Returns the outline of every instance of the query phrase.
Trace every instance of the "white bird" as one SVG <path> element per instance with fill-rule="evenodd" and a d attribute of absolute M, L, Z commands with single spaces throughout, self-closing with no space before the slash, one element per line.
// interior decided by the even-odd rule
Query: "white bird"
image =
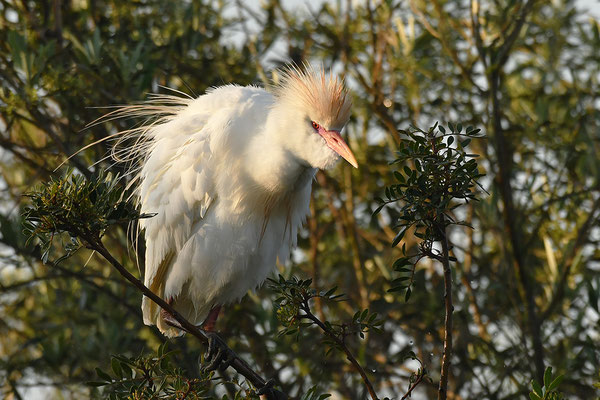
<path fill-rule="evenodd" d="M 135 145 L 117 152 L 117 158 L 138 158 L 137 191 L 142 213 L 152 213 L 154 217 L 141 220 L 139 225 L 145 232 L 146 249 L 144 283 L 155 293 L 167 301 L 190 322 L 203 325 L 203 330 L 212 331 L 221 306 L 236 301 L 262 284 L 278 260 L 284 264 L 296 243 L 297 231 L 308 215 L 312 181 L 317 169 L 330 169 L 340 156 L 357 168 L 356 158 L 339 133 L 349 120 L 351 104 L 350 97 L 342 82 L 330 74 L 308 67 L 304 71 L 292 66 L 281 73 L 281 81 L 269 91 L 259 87 L 228 85 L 211 89 L 196 99 L 157 95 L 154 102 L 126 107 L 118 111 L 119 116 L 160 116 L 140 127 L 124 132 L 125 137 L 137 136 Z M 168 337 L 182 334 L 156 304 L 144 296 L 142 303 L 144 323 L 156 326 Z"/>

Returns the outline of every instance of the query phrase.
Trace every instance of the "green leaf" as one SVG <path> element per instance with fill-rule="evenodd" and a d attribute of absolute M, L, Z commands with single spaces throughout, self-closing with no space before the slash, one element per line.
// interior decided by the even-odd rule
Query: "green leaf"
<path fill-rule="evenodd" d="M 399 182 L 404 183 L 404 181 L 405 181 L 403 176 L 399 171 L 395 171 L 393 172 L 395 177 Z"/>
<path fill-rule="evenodd" d="M 408 302 L 409 298 L 410 299 L 412 292 L 411 288 L 409 287 L 406 292 L 405 297 L 405 302 Z"/>
<path fill-rule="evenodd" d="M 552 376 L 552 367 L 548 366 L 545 370 L 543 379 L 544 385 L 547 389 L 548 388 L 551 382 Z"/>
<path fill-rule="evenodd" d="M 391 246 L 393 247 L 397 246 L 404 236 L 406 232 L 407 229 L 404 229 L 399 232 L 398 233 L 394 238 Z"/>
<path fill-rule="evenodd" d="M 529 395 L 530 400 L 542 400 L 542 397 L 540 397 L 536 394 L 534 392 L 530 392 Z"/>
<path fill-rule="evenodd" d="M 372 215 L 375 216 L 381 212 L 381 211 L 385 206 L 385 204 L 383 204 L 379 206 L 373 211 Z"/>
<path fill-rule="evenodd" d="M 533 392 L 541 398 L 543 397 L 543 393 L 542 389 L 538 383 L 534 380 L 532 380 L 531 384 L 533 388 Z"/>
<path fill-rule="evenodd" d="M 123 375 L 127 378 L 132 378 L 133 376 L 133 371 L 130 366 L 126 363 L 122 361 L 121 362 L 121 368 L 123 372 Z"/>
<path fill-rule="evenodd" d="M 390 293 L 399 292 L 405 289 L 407 287 L 405 286 L 394 286 L 387 290 L 387 293 Z"/>
<path fill-rule="evenodd" d="M 120 379 L 123 377 L 123 373 L 120 362 L 117 359 L 113 358 L 111 360 L 111 368 L 116 377 Z"/>
<path fill-rule="evenodd" d="M 400 257 L 402 258 L 398 258 L 393 264 L 392 266 L 395 270 L 396 269 L 405 265 L 410 265 L 411 263 L 409 258 L 407 257 Z"/>
<path fill-rule="evenodd" d="M 392 280 L 391 284 L 395 287 L 406 287 L 409 285 L 406 285 L 406 281 L 408 281 L 412 278 L 409 276 L 402 276 L 404 277 L 399 277 Z"/>
<path fill-rule="evenodd" d="M 559 375 L 548 385 L 547 386 L 547 391 L 551 391 L 557 388 L 558 388 L 564 377 L 564 375 Z"/>
<path fill-rule="evenodd" d="M 368 314 L 369 310 L 368 309 L 364 309 L 366 310 L 363 310 L 360 316 L 359 320 L 361 320 L 361 321 L 365 319 Z"/>
<path fill-rule="evenodd" d="M 95 370 L 98 376 L 108 382 L 112 382 L 112 378 L 106 373 L 99 368 L 97 367 L 96 366 Z"/>

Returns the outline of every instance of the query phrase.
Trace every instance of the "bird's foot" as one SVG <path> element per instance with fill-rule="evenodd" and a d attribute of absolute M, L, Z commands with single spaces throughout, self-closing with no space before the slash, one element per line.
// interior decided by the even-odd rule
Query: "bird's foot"
<path fill-rule="evenodd" d="M 237 356 L 215 332 L 204 332 L 208 340 L 208 348 L 203 360 L 209 364 L 203 369 L 206 371 L 213 371 L 217 369 L 223 371 L 228 368 L 237 357 Z"/>
<path fill-rule="evenodd" d="M 284 400 L 288 400 L 288 396 L 285 394 L 273 388 L 275 382 L 273 379 L 269 379 L 264 385 L 264 386 L 256 391 L 257 396 L 267 396 L 266 399 Z"/>
<path fill-rule="evenodd" d="M 269 379 L 264 385 L 264 386 L 257 390 L 256 394 L 260 396 L 261 395 L 265 395 L 270 393 L 271 392 L 272 392 L 275 381 L 273 379 Z"/>

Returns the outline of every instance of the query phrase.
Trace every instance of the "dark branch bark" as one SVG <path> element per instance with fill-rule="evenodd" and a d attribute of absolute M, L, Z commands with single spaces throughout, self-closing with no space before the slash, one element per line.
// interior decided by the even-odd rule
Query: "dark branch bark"
<path fill-rule="evenodd" d="M 537 315 L 531 279 L 525 264 L 525 254 L 522 246 L 523 240 L 521 233 L 514 224 L 519 218 L 519 211 L 514 207 L 513 190 L 511 183 L 512 165 L 512 150 L 505 137 L 501 122 L 501 116 L 499 94 L 500 79 L 499 70 L 494 68 L 490 77 L 493 127 L 495 147 L 497 155 L 498 173 L 496 177 L 504 207 L 502 211 L 505 229 L 508 235 L 511 246 L 514 265 L 520 288 L 523 294 L 527 312 L 527 324 L 532 342 L 534 354 L 533 360 L 536 372 L 536 380 L 543 381 L 544 365 L 544 352 L 541 337 L 541 332 Z"/>
<path fill-rule="evenodd" d="M 441 261 L 443 265 L 444 281 L 444 296 L 445 312 L 444 335 L 444 346 L 442 360 L 441 374 L 438 392 L 438 400 L 445 400 L 447 397 L 448 377 L 449 379 L 452 351 L 452 333 L 453 321 L 452 316 L 454 309 L 452 298 L 452 273 L 449 261 L 449 249 L 444 218 L 443 214 L 438 221 L 438 229 L 441 235 L 441 240 L 442 250 Z"/>
<path fill-rule="evenodd" d="M 501 75 L 502 69 L 508 59 L 511 50 L 534 5 L 535 0 L 529 0 L 523 6 L 510 32 L 505 38 L 495 57 L 490 59 L 490 66 L 488 70 L 488 82 L 490 89 L 491 113 L 491 122 L 495 149 L 497 156 L 497 164 L 498 172 L 496 178 L 502 200 L 504 206 L 502 212 L 505 230 L 508 235 L 512 251 L 513 263 L 526 307 L 526 323 L 531 337 L 533 352 L 533 361 L 535 366 L 536 380 L 543 381 L 544 367 L 544 351 L 541 338 L 541 328 L 536 308 L 532 284 L 526 265 L 522 233 L 516 226 L 516 221 L 520 218 L 519 211 L 515 207 L 511 179 L 513 163 L 512 149 L 505 136 L 502 126 L 502 116 L 500 100 Z"/>

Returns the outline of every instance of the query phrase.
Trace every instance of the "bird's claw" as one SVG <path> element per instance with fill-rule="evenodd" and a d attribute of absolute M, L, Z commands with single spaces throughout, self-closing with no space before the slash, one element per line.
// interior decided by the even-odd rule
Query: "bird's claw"
<path fill-rule="evenodd" d="M 256 394 L 260 396 L 261 395 L 265 395 L 271 391 L 273 387 L 275 382 L 273 379 L 269 379 L 261 388 L 257 390 Z"/>
<path fill-rule="evenodd" d="M 237 356 L 215 332 L 205 332 L 208 339 L 208 347 L 203 360 L 209 364 L 203 369 L 209 372 L 218 369 L 222 371 L 228 368 Z"/>
<path fill-rule="evenodd" d="M 282 392 L 279 391 L 273 388 L 275 382 L 273 379 L 269 379 L 261 388 L 256 391 L 256 395 L 261 396 L 266 395 L 268 399 L 281 400 L 288 400 L 288 396 Z"/>

